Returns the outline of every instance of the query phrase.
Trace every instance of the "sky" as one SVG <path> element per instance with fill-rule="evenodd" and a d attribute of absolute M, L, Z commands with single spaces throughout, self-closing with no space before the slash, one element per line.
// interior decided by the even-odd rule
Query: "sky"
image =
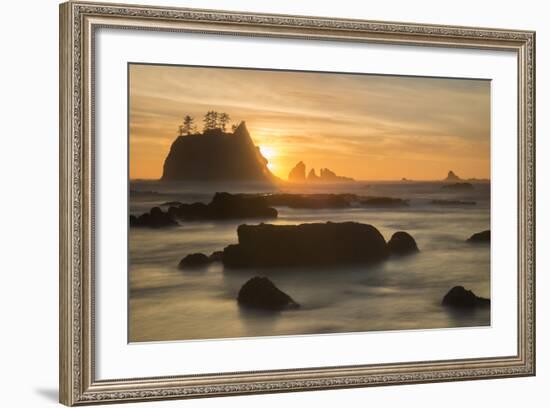
<path fill-rule="evenodd" d="M 129 117 L 130 179 L 159 179 L 162 174 L 162 166 L 185 115 L 191 115 L 201 130 L 203 114 L 210 110 L 229 113 L 233 124 L 244 120 L 255 143 L 269 161 L 269 167 L 274 174 L 284 179 L 295 164 L 302 160 L 308 169 L 328 168 L 340 175 L 362 180 L 434 180 L 443 179 L 450 169 L 463 178 L 490 178 L 490 80 L 478 80 L 285 71 L 131 64 L 130 68 L 129 89 L 130 113 Z"/>

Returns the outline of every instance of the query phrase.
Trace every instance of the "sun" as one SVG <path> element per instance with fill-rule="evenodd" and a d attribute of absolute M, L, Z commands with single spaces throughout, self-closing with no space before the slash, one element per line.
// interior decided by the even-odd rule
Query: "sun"
<path fill-rule="evenodd" d="M 273 172 L 276 167 L 274 163 L 273 164 L 273 159 L 277 156 L 276 151 L 275 149 L 271 147 L 261 146 L 260 145 L 259 150 L 262 156 L 268 161 L 267 166 L 268 169 Z"/>

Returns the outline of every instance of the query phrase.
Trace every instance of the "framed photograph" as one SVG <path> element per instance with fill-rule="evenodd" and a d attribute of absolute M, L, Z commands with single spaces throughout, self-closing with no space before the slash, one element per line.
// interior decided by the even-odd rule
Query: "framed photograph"
<path fill-rule="evenodd" d="M 535 375 L 535 32 L 524 31 L 141 6 L 67 2 L 60 6 L 60 401 L 67 405 L 183 398 L 525 376 Z"/>

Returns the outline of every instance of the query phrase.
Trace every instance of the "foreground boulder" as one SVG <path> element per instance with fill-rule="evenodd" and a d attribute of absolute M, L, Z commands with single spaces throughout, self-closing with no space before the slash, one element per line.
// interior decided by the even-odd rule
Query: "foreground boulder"
<path fill-rule="evenodd" d="M 192 269 L 204 267 L 213 261 L 209 257 L 204 254 L 200 253 L 194 253 L 186 256 L 179 262 L 178 269 Z"/>
<path fill-rule="evenodd" d="M 265 197 L 256 195 L 238 194 L 233 194 L 222 192 L 215 194 L 212 200 L 209 204 L 200 203 L 182 204 L 176 207 L 170 207 L 168 213 L 175 218 L 188 221 L 209 220 L 244 219 L 245 218 L 276 218 L 278 214 L 275 208 L 270 207 Z"/>
<path fill-rule="evenodd" d="M 170 213 L 164 212 L 158 207 L 153 207 L 150 211 L 139 216 L 130 215 L 130 227 L 140 227 L 159 228 L 163 227 L 174 226 L 178 224 Z"/>
<path fill-rule="evenodd" d="M 399 231 L 393 234 L 387 245 L 388 249 L 391 254 L 402 255 L 410 254 L 420 252 L 414 239 L 411 235 L 403 231 Z"/>
<path fill-rule="evenodd" d="M 371 225 L 352 222 L 336 223 L 327 222 L 295 225 L 273 225 L 269 224 L 251 225 L 240 225 L 237 231 L 239 243 L 225 247 L 223 254 L 223 264 L 228 267 L 317 266 L 376 262 L 388 258 L 388 249 L 384 238 L 378 230 Z"/>
<path fill-rule="evenodd" d="M 467 241 L 469 242 L 476 243 L 489 243 L 490 241 L 490 230 L 486 230 L 481 232 L 473 234 Z"/>
<path fill-rule="evenodd" d="M 480 307 L 490 307 L 490 299 L 488 299 L 476 296 L 472 291 L 466 289 L 462 286 L 455 286 L 445 295 L 442 301 L 442 305 L 444 306 L 456 308 L 462 308 L 466 309 Z"/>
<path fill-rule="evenodd" d="M 247 281 L 241 288 L 238 294 L 237 300 L 239 305 L 267 310 L 277 311 L 287 309 L 298 308 L 299 304 L 294 301 L 291 297 L 279 289 L 266 277 L 254 277 Z"/>

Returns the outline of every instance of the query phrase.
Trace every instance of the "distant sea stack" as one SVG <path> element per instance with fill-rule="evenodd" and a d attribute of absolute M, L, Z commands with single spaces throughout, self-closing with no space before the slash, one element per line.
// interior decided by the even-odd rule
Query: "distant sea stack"
<path fill-rule="evenodd" d="M 237 181 L 241 182 L 250 181 L 272 183 L 278 179 L 268 170 L 267 161 L 261 154 L 259 148 L 255 146 L 244 121 L 231 133 L 227 133 L 218 128 L 205 130 L 203 134 L 196 134 L 180 136 L 174 141 L 164 163 L 163 174 L 161 180 L 166 181 Z"/>
<path fill-rule="evenodd" d="M 447 177 L 443 180 L 446 181 L 461 181 L 462 179 L 458 176 L 451 170 L 450 172 L 449 170 Z"/>
<path fill-rule="evenodd" d="M 310 170 L 306 178 L 306 165 L 300 160 L 290 172 L 288 176 L 288 181 L 295 182 L 335 182 L 350 181 L 354 181 L 354 179 L 349 177 L 339 176 L 334 172 L 327 168 L 321 168 L 319 177 L 316 173 L 314 168 L 310 169 Z"/>
<path fill-rule="evenodd" d="M 301 160 L 290 172 L 288 176 L 288 180 L 290 181 L 297 182 L 302 182 L 306 180 L 306 167 L 305 165 Z"/>

